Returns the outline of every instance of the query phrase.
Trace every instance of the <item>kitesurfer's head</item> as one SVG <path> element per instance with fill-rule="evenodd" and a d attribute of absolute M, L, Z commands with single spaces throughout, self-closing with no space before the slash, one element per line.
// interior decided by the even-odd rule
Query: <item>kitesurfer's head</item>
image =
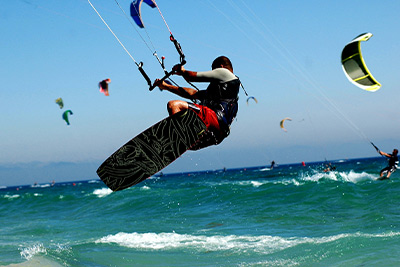
<path fill-rule="evenodd" d="M 398 154 L 398 150 L 397 149 L 393 149 L 393 153 L 392 151 L 393 155 L 397 155 Z"/>
<path fill-rule="evenodd" d="M 231 62 L 229 58 L 225 56 L 219 56 L 213 61 L 212 65 L 212 69 L 220 68 L 222 67 L 227 69 L 233 72 L 233 67 Z"/>

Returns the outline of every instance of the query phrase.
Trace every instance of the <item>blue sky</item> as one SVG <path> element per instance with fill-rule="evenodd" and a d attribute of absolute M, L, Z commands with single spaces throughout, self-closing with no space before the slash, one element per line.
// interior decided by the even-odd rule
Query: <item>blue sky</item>
<path fill-rule="evenodd" d="M 400 40 L 398 33 L 400 1 L 380 1 L 235 1 L 231 0 L 211 1 L 166 1 L 158 0 L 158 4 L 174 36 L 181 44 L 187 59 L 186 69 L 198 71 L 209 70 L 212 60 L 221 54 L 231 58 L 235 72 L 241 79 L 248 93 L 258 99 L 258 104 L 246 105 L 246 95 L 241 91 L 238 117 L 232 126 L 231 135 L 220 145 L 197 152 L 187 153 L 164 170 L 170 172 L 267 165 L 273 160 L 280 164 L 337 159 L 378 156 L 367 140 L 372 141 L 384 151 L 390 152 L 394 147 L 399 147 L 398 136 L 400 121 L 398 114 L 399 89 L 397 84 Z M 0 94 L 1 125 L 0 138 L 0 164 L 39 162 L 101 162 L 124 143 L 148 127 L 167 116 L 166 103 L 176 97 L 168 92 L 148 91 L 146 83 L 138 71 L 134 63 L 85 0 L 58 1 L 54 0 L 16 0 L 3 2 L 0 14 L 1 33 L 0 70 L 2 80 Z M 92 2 L 135 59 L 144 62 L 144 68 L 152 79 L 163 76 L 162 69 L 130 23 L 112 0 L 92 0 Z M 373 94 L 362 90 L 349 83 L 341 68 L 340 57 L 343 46 L 364 31 L 375 34 L 369 41 L 362 43 L 362 50 L 367 66 L 383 87 Z M 147 31 L 159 55 L 165 56 L 168 69 L 178 62 L 178 56 L 169 39 L 169 33 L 157 10 L 142 5 L 142 15 Z M 54 102 L 57 97 L 63 97 L 65 108 L 75 112 L 70 118 L 71 125 L 67 126 L 61 118 L 62 112 Z M 111 77 L 110 96 L 106 97 L 98 91 L 98 81 Z M 286 123 L 287 133 L 279 129 L 279 120 L 290 116 L 292 121 Z M 119 0 L 120 5 L 129 13 L 129 1 Z M 146 32 L 137 28 L 146 39 Z M 185 86 L 184 82 L 177 78 L 178 82 Z"/>

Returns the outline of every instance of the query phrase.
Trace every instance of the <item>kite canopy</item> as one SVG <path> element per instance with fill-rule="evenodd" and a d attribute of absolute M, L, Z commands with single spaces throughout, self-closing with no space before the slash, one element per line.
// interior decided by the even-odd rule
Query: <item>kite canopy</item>
<path fill-rule="evenodd" d="M 286 117 L 286 118 L 280 121 L 280 126 L 286 133 L 287 131 L 284 127 L 284 122 L 287 120 L 291 121 L 292 119 L 288 117 Z"/>
<path fill-rule="evenodd" d="M 112 80 L 108 78 L 108 79 L 103 80 L 100 82 L 99 83 L 100 92 L 104 93 L 105 96 L 109 96 L 108 85 L 111 81 Z"/>
<path fill-rule="evenodd" d="M 362 89 L 372 92 L 374 92 L 380 89 L 381 85 L 372 75 L 368 69 L 366 65 L 362 56 L 361 49 L 361 42 L 369 40 L 373 35 L 370 33 L 365 33 L 358 36 L 345 46 L 342 52 L 341 59 L 342 67 L 347 78 L 355 85 Z"/>
<path fill-rule="evenodd" d="M 71 110 L 67 110 L 62 114 L 62 118 L 66 121 L 67 125 L 70 125 L 68 116 L 68 112 L 70 115 L 74 115 L 73 114 Z"/>
<path fill-rule="evenodd" d="M 59 106 L 61 110 L 64 106 L 62 98 L 60 97 L 61 98 L 57 98 L 55 101 L 55 103 L 59 105 Z"/>
<path fill-rule="evenodd" d="M 136 0 L 132 2 L 130 8 L 130 12 L 131 16 L 135 22 L 140 28 L 144 28 L 144 26 L 141 15 L 141 6 L 142 2 L 144 2 L 150 6 L 151 8 L 155 8 L 156 6 L 155 2 L 152 0 Z"/>
<path fill-rule="evenodd" d="M 249 100 L 252 99 L 257 103 L 258 103 L 258 101 L 255 97 L 251 96 L 249 97 L 248 97 L 246 101 L 248 106 L 249 104 Z"/>

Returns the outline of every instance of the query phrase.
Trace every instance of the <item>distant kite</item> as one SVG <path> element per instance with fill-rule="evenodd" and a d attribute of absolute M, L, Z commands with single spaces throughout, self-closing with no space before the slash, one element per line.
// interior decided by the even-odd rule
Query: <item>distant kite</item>
<path fill-rule="evenodd" d="M 110 84 L 111 80 L 112 79 L 107 78 L 109 79 L 102 80 L 99 84 L 100 92 L 104 93 L 105 96 L 109 96 L 108 85 L 109 82 Z"/>
<path fill-rule="evenodd" d="M 342 67 L 346 76 L 349 80 L 353 84 L 362 89 L 372 92 L 374 92 L 380 89 L 381 85 L 372 75 L 368 69 L 366 65 L 362 56 L 361 49 L 361 41 L 367 41 L 372 37 L 372 33 L 365 33 L 358 36 L 345 46 L 342 52 L 341 57 Z"/>
<path fill-rule="evenodd" d="M 284 123 L 286 120 L 291 121 L 292 119 L 288 117 L 286 117 L 286 118 L 280 121 L 280 126 L 286 133 L 287 131 L 284 127 Z"/>
<path fill-rule="evenodd" d="M 70 115 L 74 115 L 73 114 L 71 110 L 67 110 L 62 114 L 62 118 L 66 121 L 67 125 L 70 125 L 68 116 L 68 112 Z"/>
<path fill-rule="evenodd" d="M 55 104 L 56 102 L 59 106 L 61 110 L 62 109 L 64 105 L 63 102 L 62 98 L 60 98 L 62 97 L 58 98 L 55 100 Z"/>
<path fill-rule="evenodd" d="M 258 101 L 255 97 L 251 96 L 249 97 L 248 97 L 246 101 L 248 106 L 249 104 L 249 100 L 252 99 L 257 103 L 258 103 Z"/>

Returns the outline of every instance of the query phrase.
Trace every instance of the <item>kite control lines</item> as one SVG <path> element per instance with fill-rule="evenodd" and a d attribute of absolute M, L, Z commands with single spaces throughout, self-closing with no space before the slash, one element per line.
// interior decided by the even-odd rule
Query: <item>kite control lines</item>
<path fill-rule="evenodd" d="M 138 63 L 129 52 L 117 36 L 112 30 L 100 14 L 91 2 L 88 0 L 88 2 L 93 9 L 97 14 L 102 21 L 113 35 L 126 52 L 134 62 L 138 68 L 138 69 L 145 79 L 149 85 L 150 87 L 152 84 L 152 83 L 149 77 L 146 73 L 143 68 L 143 62 Z"/>
<path fill-rule="evenodd" d="M 185 56 L 183 52 L 180 44 L 174 37 L 161 11 L 155 1 L 156 0 L 137 0 L 132 2 L 131 9 L 131 17 L 133 12 L 137 18 L 135 18 L 135 22 L 137 23 L 140 28 L 145 28 L 142 22 L 140 11 L 140 6 L 143 1 L 152 7 L 157 7 L 158 10 L 170 34 L 170 40 L 174 45 L 179 55 L 180 59 L 179 65 L 184 66 L 186 63 Z M 94 6 L 90 0 L 87 1 L 93 9 L 97 14 L 102 21 L 107 27 L 114 36 L 119 43 L 134 62 L 140 72 L 146 81 L 149 87 L 149 90 L 152 91 L 156 86 L 152 82 L 150 78 L 146 72 L 143 67 L 143 62 L 137 62 L 129 52 L 117 36 L 112 30 Z M 154 53 L 147 43 L 143 38 L 139 32 L 135 29 L 149 49 L 153 54 L 156 58 L 163 70 L 165 74 L 160 80 L 163 81 L 167 79 L 177 86 L 179 85 L 172 80 L 171 81 L 170 77 L 175 71 L 167 71 L 165 68 L 164 61 L 165 57 L 159 58 L 154 47 Z M 124 10 L 122 9 L 117 0 L 115 0 L 116 3 L 127 18 L 129 21 L 129 19 Z M 192 83 L 188 82 L 191 85 L 198 90 Z M 147 35 L 150 39 L 148 33 Z"/>
<path fill-rule="evenodd" d="M 180 63 L 178 64 L 182 66 L 186 64 L 185 56 L 182 49 L 180 44 L 174 37 L 161 11 L 155 1 L 156 0 L 151 0 L 155 5 L 167 28 L 170 34 L 170 40 L 174 45 L 178 53 L 180 58 Z M 154 55 L 164 71 L 165 75 L 159 80 L 163 81 L 169 78 L 171 82 L 178 86 L 174 81 L 170 79 L 170 76 L 175 72 L 172 70 L 168 72 L 165 67 L 164 61 L 166 57 L 164 57 L 160 60 L 156 52 L 152 53 Z M 140 72 L 143 76 L 147 82 L 149 86 L 149 91 L 152 91 L 156 86 L 156 85 L 152 83 L 149 77 L 146 73 L 142 67 L 144 63 L 140 62 L 138 68 Z M 189 83 L 197 89 L 194 85 L 189 82 Z"/>
<path fill-rule="evenodd" d="M 385 156 L 380 153 L 380 149 L 372 142 L 370 141 L 371 144 L 375 149 L 378 153 L 379 154 L 383 157 L 385 158 Z"/>
<path fill-rule="evenodd" d="M 374 145 L 376 144 L 372 143 L 374 142 L 370 142 L 373 147 L 375 148 L 378 153 L 380 152 L 378 151 L 380 151 L 378 147 Z"/>
<path fill-rule="evenodd" d="M 170 31 L 170 39 L 173 43 L 180 57 L 180 61 L 179 65 L 182 66 L 186 64 L 185 56 L 183 52 L 180 44 L 174 37 Z M 165 74 L 160 80 L 161 82 L 165 80 L 170 78 L 170 77 L 175 71 L 173 70 L 169 71 L 169 72 L 165 70 L 164 63 L 164 57 L 162 57 L 162 60 L 161 65 L 164 70 Z M 152 91 L 156 86 L 155 84 L 151 84 L 150 82 L 149 87 L 149 91 Z M 148 77 L 145 72 L 141 74 L 146 75 L 145 77 L 146 80 L 146 76 Z M 189 82 L 193 87 L 194 85 Z M 142 71 L 144 72 L 143 68 Z"/>

